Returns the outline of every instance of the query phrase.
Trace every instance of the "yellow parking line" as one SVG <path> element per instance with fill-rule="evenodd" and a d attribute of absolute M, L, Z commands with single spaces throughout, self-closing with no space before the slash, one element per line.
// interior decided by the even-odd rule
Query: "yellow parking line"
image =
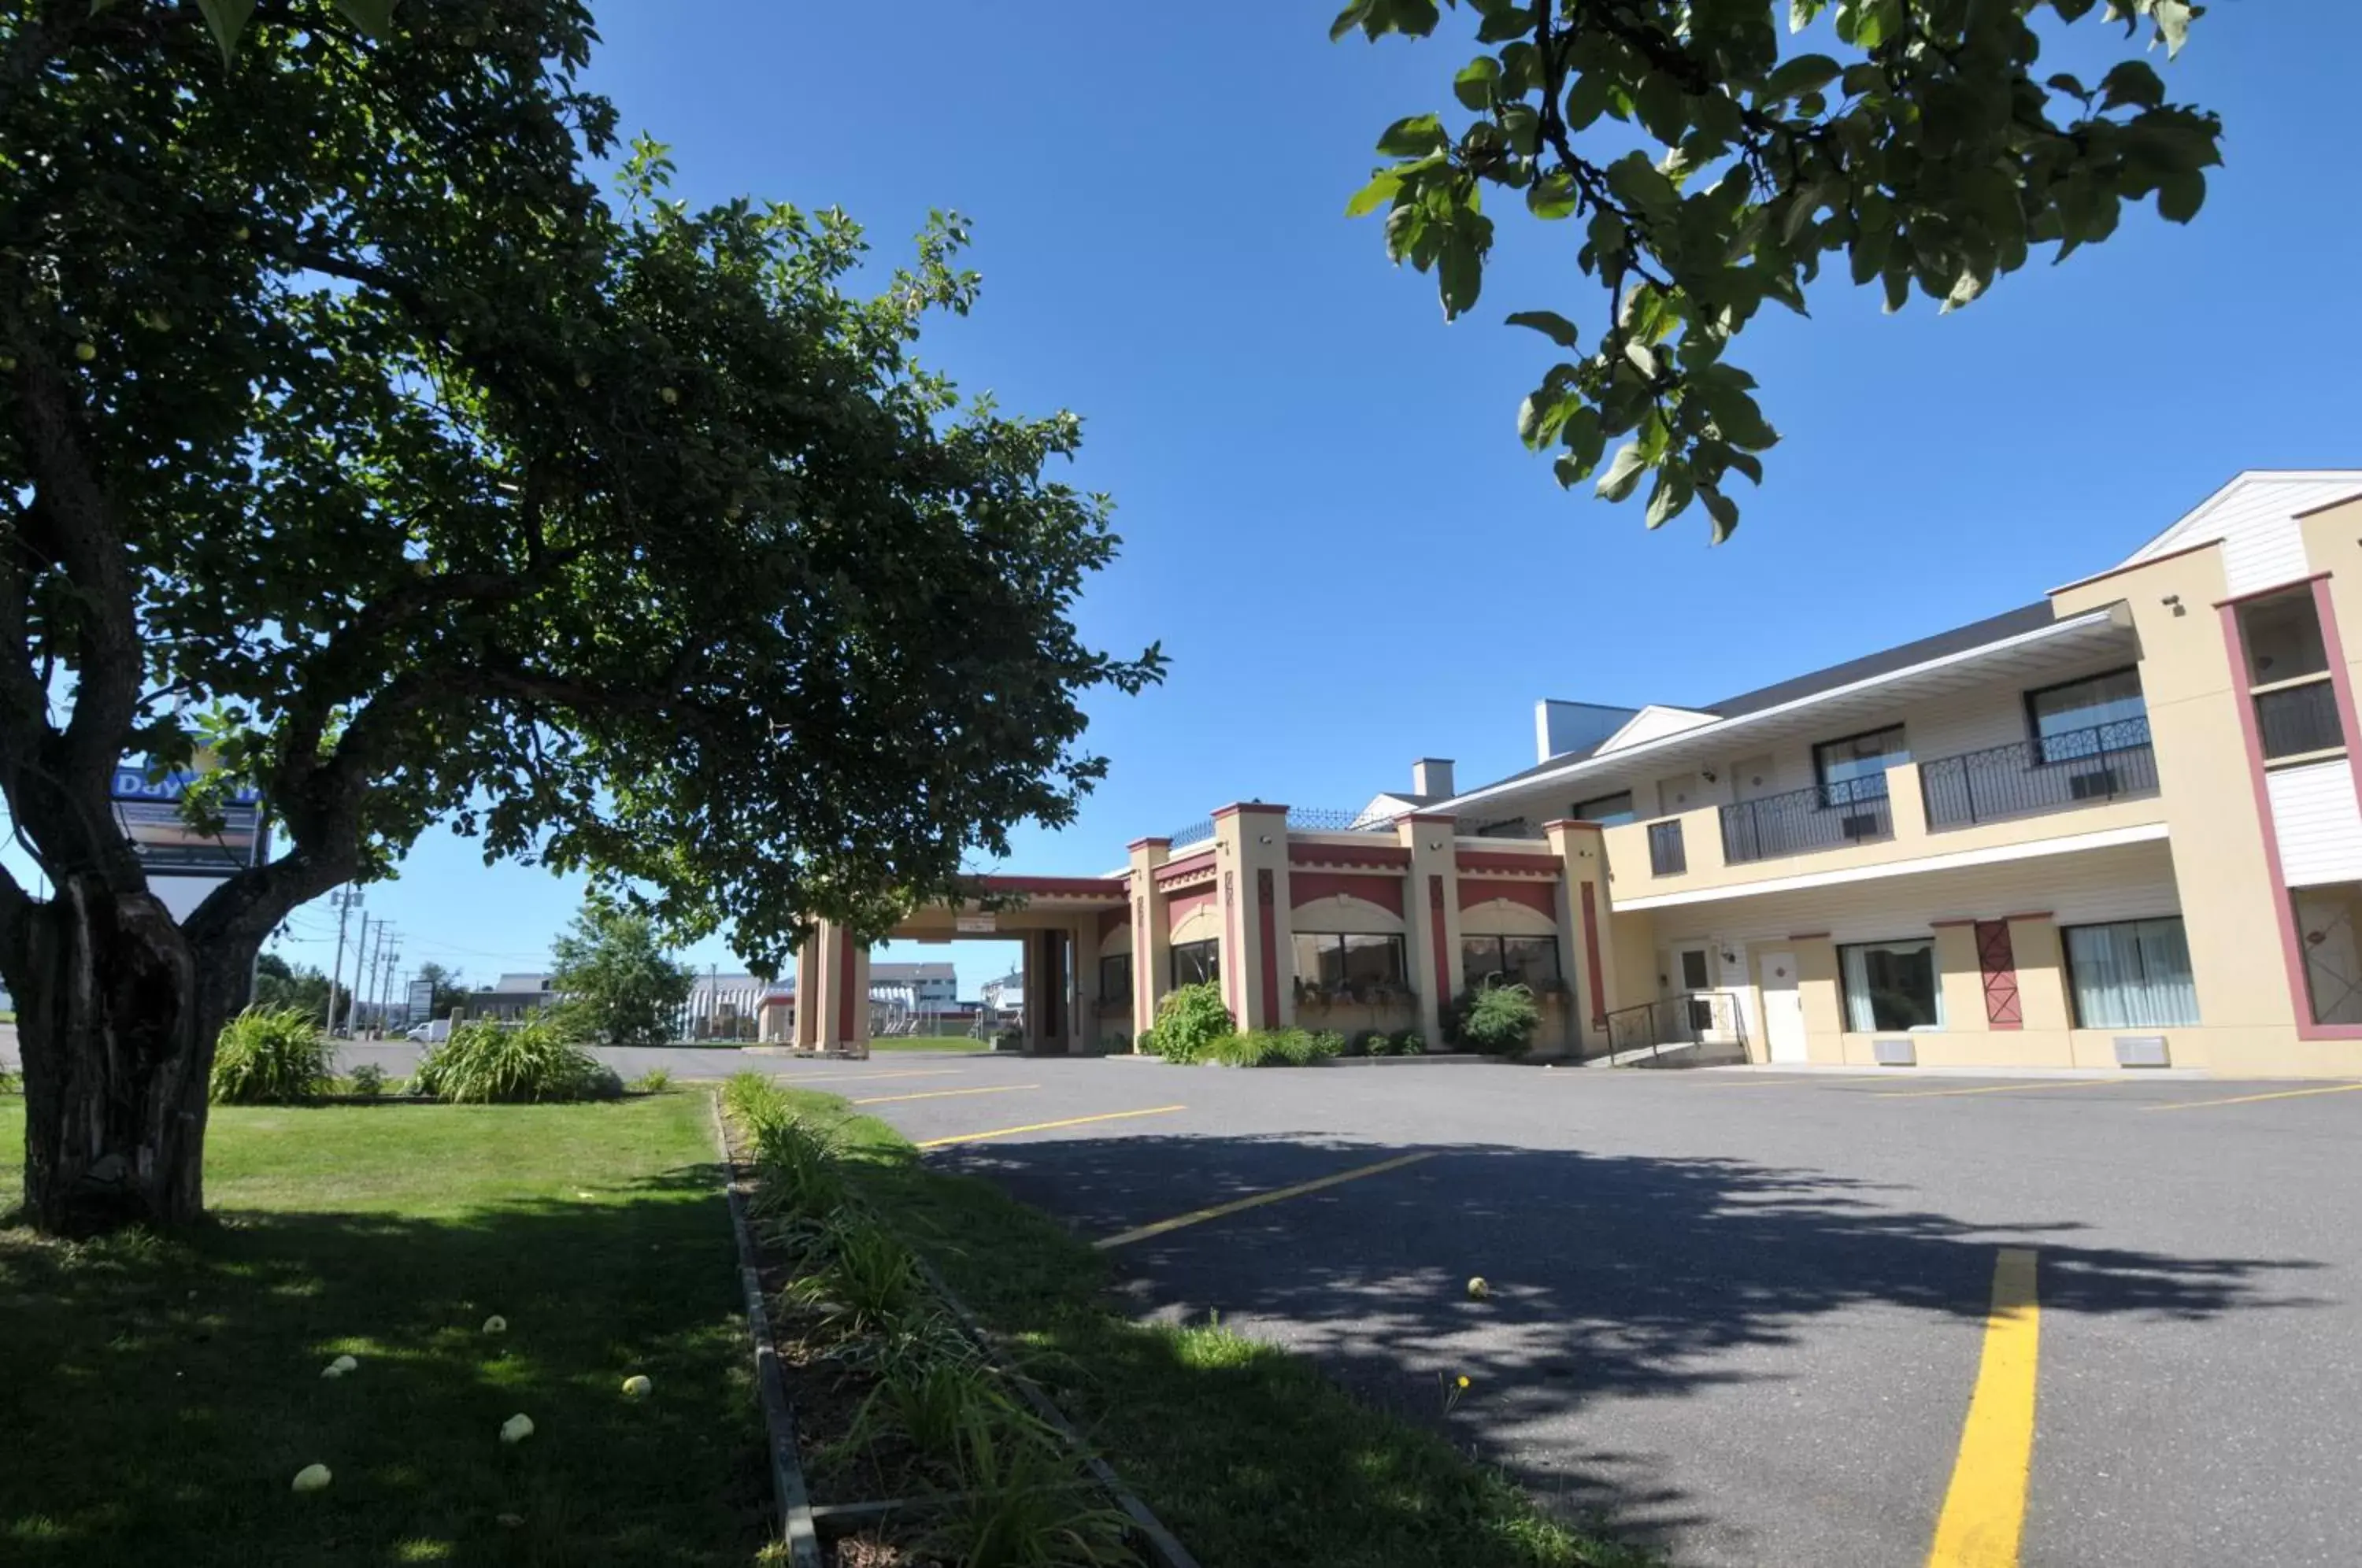
<path fill-rule="evenodd" d="M 819 1085 L 907 1078 L 935 1076 L 961 1076 L 956 1069 L 916 1069 L 890 1072 L 839 1075 L 824 1073 L 798 1076 L 782 1074 L 775 1076 L 775 1081 L 793 1085 Z"/>
<path fill-rule="evenodd" d="M 1936 1529 L 1926 1568 L 2017 1568 L 2036 1427 L 2039 1325 L 2035 1250 L 2002 1247 L 1997 1255 L 1981 1364 L 1962 1432 L 1959 1454 Z"/>
<path fill-rule="evenodd" d="M 854 1099 L 849 1103 L 855 1106 L 895 1103 L 926 1099 L 979 1095 L 1040 1088 L 1040 1085 L 1012 1085 L 951 1090 L 924 1091 L 907 1094 Z"/>
<path fill-rule="evenodd" d="M 1175 1112 L 1188 1109 L 1183 1105 L 1175 1104 L 1162 1107 L 1100 1114 L 950 1136 L 918 1142 L 915 1146 L 922 1150 L 1073 1126 Z"/>
<path fill-rule="evenodd" d="M 1321 1178 L 1200 1209 L 1104 1238 L 1093 1244 L 1101 1250 L 1116 1248 L 1183 1228 L 1399 1168 L 1433 1157 L 1433 1151 L 1400 1156 Z"/>
<path fill-rule="evenodd" d="M 2348 1092 L 2362 1090 L 2362 1083 L 2346 1083 L 2323 1087 L 2259 1093 L 2216 1099 L 2175 1102 L 2144 1107 L 2148 1110 L 2171 1110 L 2242 1104 L 2266 1100 Z"/>
<path fill-rule="evenodd" d="M 2017 1083 L 1968 1088 L 1940 1089 L 1866 1091 L 1871 1098 L 1921 1098 L 1962 1096 L 2063 1088 L 2119 1086 L 2129 1080 L 2102 1078 Z"/>

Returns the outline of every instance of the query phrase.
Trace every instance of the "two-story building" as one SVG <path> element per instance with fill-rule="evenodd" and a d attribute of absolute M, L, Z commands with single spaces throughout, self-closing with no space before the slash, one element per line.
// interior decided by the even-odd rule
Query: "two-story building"
<path fill-rule="evenodd" d="M 1310 813 L 1255 801 L 1226 807 L 1191 831 L 1134 842 L 1126 867 L 1105 878 L 1000 878 L 1026 901 L 997 928 L 1027 943 L 1028 1012 L 1042 1049 L 1100 1049 L 1137 1033 L 1172 986 L 1215 979 L 1242 1024 L 1418 1030 L 1433 1042 L 1455 997 L 1490 978 L 1522 980 L 1546 999 L 1541 1049 L 1588 1057 L 1658 1046 L 1775 1063 L 2014 1066 L 2196 1066 L 2231 1074 L 2362 1074 L 2362 801 L 2350 753 L 2358 729 L 2343 627 L 2362 628 L 2362 471 L 2244 473 L 2123 562 L 2002 615 L 1700 706 L 1543 704 L 1535 767 L 1473 789 L 1457 789 L 1447 763 L 1422 762 L 1411 788 L 1354 812 Z M 940 908 L 917 913 L 900 934 L 944 936 L 962 912 Z M 825 931 L 805 960 L 857 983 Z"/>

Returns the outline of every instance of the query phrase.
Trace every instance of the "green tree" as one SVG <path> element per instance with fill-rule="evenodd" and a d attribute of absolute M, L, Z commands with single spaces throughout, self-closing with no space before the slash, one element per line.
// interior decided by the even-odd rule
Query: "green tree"
<path fill-rule="evenodd" d="M 1081 643 L 1069 615 L 1083 581 L 1114 554 L 1108 503 L 1044 472 L 1078 446 L 1077 419 L 1007 417 L 912 359 L 922 322 L 977 299 L 959 218 L 938 216 L 874 297 L 852 292 L 867 242 L 844 213 L 739 200 L 701 210 L 670 197 L 663 149 L 637 144 L 608 194 L 615 112 L 579 84 L 594 33 L 576 0 L 447 0 L 396 8 L 304 0 L 209 8 L 246 26 L 232 57 L 199 9 L 159 0 L 8 0 L 0 17 L 0 793 L 55 891 L 39 900 L 0 870 L 0 973 L 16 998 L 28 1088 L 25 1206 L 49 1230 L 198 1217 L 209 1058 L 262 942 L 294 907 L 340 884 L 381 878 L 429 823 L 449 818 L 486 848 L 641 891 L 668 933 L 688 939 L 725 926 L 749 964 L 776 966 L 816 917 L 876 932 L 905 903 L 954 887 L 964 856 L 1005 854 L 1014 823 L 1064 823 L 1106 765 L 1080 748 L 1085 693 L 1155 679 L 1160 655 L 1119 660 Z M 111 820 L 108 782 L 124 756 L 213 767 L 185 809 L 202 823 L 231 784 L 255 784 L 276 824 L 279 858 L 226 880 L 176 925 Z"/>
<path fill-rule="evenodd" d="M 677 1016 L 692 989 L 694 971 L 670 958 L 650 917 L 595 895 L 553 944 L 552 988 L 565 999 L 563 1004 L 591 1037 L 618 1045 L 661 1044 L 675 1039 Z"/>
<path fill-rule="evenodd" d="M 1842 253 L 1855 284 L 1879 283 L 1892 313 L 1917 289 L 1948 311 L 1970 304 L 2044 245 L 2063 258 L 2114 233 L 2125 204 L 2151 198 L 2164 218 L 2187 223 L 2200 209 L 2222 131 L 2214 115 L 2167 101 L 2163 81 L 2145 60 L 2120 58 L 2092 83 L 2037 65 L 2049 36 L 2094 11 L 2178 52 L 2201 6 L 2179 0 L 1467 0 L 1480 50 L 1451 81 L 1466 118 L 1456 131 L 1432 112 L 1388 126 L 1376 149 L 1392 159 L 1348 204 L 1349 216 L 1384 211 L 1389 256 L 1435 275 L 1447 320 L 1474 306 L 1496 232 L 1483 188 L 1517 193 L 1532 218 L 1554 225 L 1600 292 L 1592 305 L 1509 314 L 1566 351 L 1520 408 L 1518 434 L 1533 451 L 1558 449 L 1554 478 L 1621 502 L 1647 483 L 1646 522 L 1653 528 L 1700 502 L 1717 541 L 1737 525 L 1730 476 L 1762 481 L 1760 453 L 1778 439 L 1727 348 L 1767 301 L 1801 313 L 1824 256 Z M 1441 20 L 1437 0 L 1353 0 L 1336 19 L 1331 36 L 1430 35 Z"/>
<path fill-rule="evenodd" d="M 431 1020 L 447 1018 L 455 1007 L 458 1006 L 469 993 L 458 970 L 430 961 L 421 965 L 415 973 L 415 979 L 429 983 L 433 988 L 433 1003 L 428 1016 Z"/>
<path fill-rule="evenodd" d="M 258 1009 L 268 1010 L 300 1010 L 325 1026 L 330 985 L 329 977 L 312 966 L 291 966 L 285 958 L 274 954 L 263 954 L 256 960 L 252 1003 Z"/>

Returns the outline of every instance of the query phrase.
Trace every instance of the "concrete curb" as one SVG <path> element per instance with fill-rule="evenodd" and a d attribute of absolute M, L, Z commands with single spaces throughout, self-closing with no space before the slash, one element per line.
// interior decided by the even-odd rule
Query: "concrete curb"
<path fill-rule="evenodd" d="M 758 1394 L 765 1418 L 778 1524 L 794 1568 L 822 1568 L 822 1560 L 808 1493 L 798 1456 L 794 1418 L 768 1325 L 741 1178 L 730 1150 L 718 1095 L 707 1097 L 715 1144 L 726 1172 L 725 1188 L 739 1262 L 748 1330 L 753 1341 Z"/>
<path fill-rule="evenodd" d="M 1346 1067 L 1407 1066 L 1422 1065 L 1462 1065 L 1506 1061 L 1502 1058 L 1470 1053 L 1435 1053 L 1418 1055 L 1386 1056 L 1335 1057 L 1318 1065 L 1321 1066 Z M 1132 1055 L 1110 1055 L 1098 1059 L 1109 1061 L 1138 1062 L 1165 1065 L 1160 1056 Z M 1214 1062 L 1203 1062 L 1192 1065 L 1203 1067 L 1220 1067 L 1227 1065 Z M 1239 1069 L 1243 1070 L 1282 1070 L 1278 1069 Z"/>

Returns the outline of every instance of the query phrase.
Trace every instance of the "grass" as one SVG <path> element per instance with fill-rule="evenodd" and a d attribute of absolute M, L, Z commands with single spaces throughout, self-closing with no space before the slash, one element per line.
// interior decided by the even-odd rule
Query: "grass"
<path fill-rule="evenodd" d="M 669 1095 L 596 1106 L 218 1108 L 213 1112 L 206 1187 L 219 1223 L 186 1242 L 138 1235 L 70 1247 L 0 1228 L 0 1430 L 10 1437 L 0 1470 L 0 1561 L 27 1565 L 475 1562 L 697 1565 L 749 1562 L 762 1543 L 767 1488 L 737 1305 L 734 1248 L 715 1178 L 703 1096 Z M 23 1101 L 0 1097 L 0 1214 L 18 1197 Z M 316 1461 L 335 1474 L 326 1493 L 292 1495 L 295 1472 Z M 529 1414 L 536 1433 L 514 1448 L 498 1442 L 502 1422 Z M 348 1378 L 323 1382 L 319 1369 L 340 1353 L 361 1363 Z M 637 1372 L 654 1380 L 647 1399 L 624 1399 L 619 1383 Z M 489 1338 L 480 1326 L 497 1312 L 509 1331 Z"/>
<path fill-rule="evenodd" d="M 840 1099 L 806 1090 L 786 1091 L 798 1111 L 835 1131 L 860 1188 L 990 1325 L 1017 1341 L 1029 1369 L 1208 1568 L 1427 1568 L 1435 1563 L 1481 1563 L 1506 1568 L 1641 1568 L 1647 1556 L 1591 1539 L 1542 1511 L 1509 1480 L 1463 1456 L 1439 1434 L 1358 1404 L 1301 1358 L 1208 1324 L 1180 1328 L 1134 1322 L 1115 1305 L 1105 1255 L 984 1180 L 927 1167 L 897 1132 L 874 1119 L 853 1116 Z"/>

